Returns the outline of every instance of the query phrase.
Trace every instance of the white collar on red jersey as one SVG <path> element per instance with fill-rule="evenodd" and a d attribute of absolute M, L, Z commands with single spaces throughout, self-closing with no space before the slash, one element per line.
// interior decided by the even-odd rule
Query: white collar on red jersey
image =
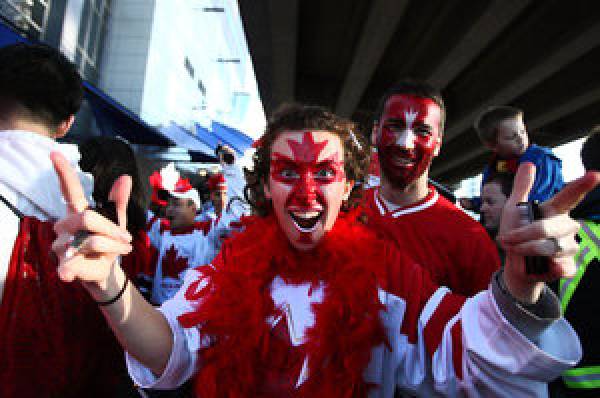
<path fill-rule="evenodd" d="M 379 194 L 379 188 L 373 189 L 373 200 L 379 211 L 382 216 L 389 215 L 395 218 L 405 215 L 410 214 L 424 210 L 434 205 L 439 198 L 439 194 L 433 187 L 429 187 L 429 193 L 424 199 L 407 206 L 395 206 L 389 202 L 385 201 Z"/>

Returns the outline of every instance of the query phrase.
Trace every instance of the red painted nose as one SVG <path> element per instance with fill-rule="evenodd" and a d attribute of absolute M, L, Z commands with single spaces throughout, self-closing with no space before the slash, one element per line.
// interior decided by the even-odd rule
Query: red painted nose
<path fill-rule="evenodd" d="M 297 184 L 295 188 L 294 196 L 295 200 L 294 199 L 295 205 L 303 207 L 311 207 L 318 204 L 317 197 L 317 186 L 312 176 L 308 175 L 303 175 L 301 179 Z"/>

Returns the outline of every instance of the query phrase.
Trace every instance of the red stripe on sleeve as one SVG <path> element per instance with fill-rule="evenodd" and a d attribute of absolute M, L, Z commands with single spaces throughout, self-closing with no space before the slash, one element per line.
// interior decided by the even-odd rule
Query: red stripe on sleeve
<path fill-rule="evenodd" d="M 428 355 L 432 357 L 441 341 L 444 329 L 446 325 L 459 311 L 467 298 L 449 293 L 443 297 L 443 298 L 433 313 L 426 325 L 423 332 Z"/>
<path fill-rule="evenodd" d="M 458 379 L 462 380 L 463 377 L 462 360 L 463 347 L 462 342 L 462 325 L 460 319 L 451 327 L 452 345 L 452 352 L 453 366 L 455 370 L 455 373 Z"/>

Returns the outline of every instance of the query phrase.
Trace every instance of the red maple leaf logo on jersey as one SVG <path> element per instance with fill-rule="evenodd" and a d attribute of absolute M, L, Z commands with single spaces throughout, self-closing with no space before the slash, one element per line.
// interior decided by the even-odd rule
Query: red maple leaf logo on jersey
<path fill-rule="evenodd" d="M 175 279 L 179 279 L 179 274 L 188 268 L 188 259 L 185 257 L 179 257 L 176 249 L 174 245 L 171 246 L 165 253 L 162 260 L 162 271 L 163 277 L 170 277 Z"/>

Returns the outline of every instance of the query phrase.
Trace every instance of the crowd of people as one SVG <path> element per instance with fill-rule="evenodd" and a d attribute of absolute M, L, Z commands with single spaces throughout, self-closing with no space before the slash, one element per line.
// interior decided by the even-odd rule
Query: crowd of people
<path fill-rule="evenodd" d="M 234 150 L 222 144 L 215 150 L 221 170 L 206 179 L 207 198 L 203 201 L 197 188 L 170 163 L 150 175 L 151 196 L 146 194 L 133 149 L 121 138 L 96 137 L 79 145 L 56 142 L 68 133 L 83 99 L 82 82 L 74 66 L 61 54 L 48 46 L 19 44 L 0 48 L 0 321 L 0 395 L 10 397 L 150 396 L 252 397 L 541 396 L 597 396 L 600 391 L 599 350 L 594 343 L 600 324 L 594 320 L 593 291 L 600 254 L 599 132 L 592 132 L 581 151 L 586 175 L 564 187 L 560 161 L 549 149 L 530 143 L 522 110 L 502 105 L 485 110 L 474 123 L 481 139 L 493 154 L 484 174 L 480 198 L 461 198 L 460 206 L 482 213 L 479 224 L 429 184 L 429 167 L 442 148 L 446 109 L 440 91 L 423 82 L 406 80 L 383 92 L 368 140 L 354 123 L 318 106 L 285 104 L 270 116 L 264 134 L 255 144 L 253 167 L 242 172 Z M 532 258 L 543 258 L 546 268 L 532 270 L 525 265 Z M 535 217 L 526 218 L 520 204 L 535 202 Z"/>

